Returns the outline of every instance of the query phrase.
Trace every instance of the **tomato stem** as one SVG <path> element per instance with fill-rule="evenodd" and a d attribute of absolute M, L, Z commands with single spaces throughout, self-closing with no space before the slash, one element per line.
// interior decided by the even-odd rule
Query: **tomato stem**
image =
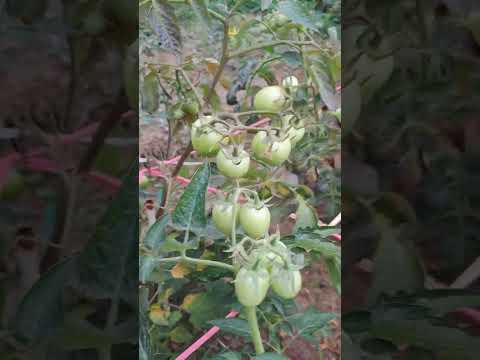
<path fill-rule="evenodd" d="M 173 257 L 167 258 L 162 258 L 156 259 L 157 262 L 162 263 L 170 263 L 174 262 L 174 263 L 182 261 L 187 263 L 199 265 L 212 266 L 222 268 L 233 272 L 234 271 L 234 267 L 228 264 L 222 262 L 210 260 L 193 258 L 186 256 L 188 255 L 182 254 L 182 256 Z"/>
<path fill-rule="evenodd" d="M 233 219 L 231 233 L 231 237 L 232 245 L 235 246 L 236 244 L 236 233 L 237 219 L 237 215 L 239 210 L 239 206 L 238 202 L 241 192 L 242 194 L 242 190 L 240 187 L 238 179 L 236 182 L 236 188 L 233 199 Z"/>
<path fill-rule="evenodd" d="M 257 318 L 256 311 L 256 306 L 251 306 L 253 307 L 245 307 L 247 318 L 250 328 L 253 342 L 255 350 L 257 355 L 263 354 L 265 352 L 261 336 Z"/>

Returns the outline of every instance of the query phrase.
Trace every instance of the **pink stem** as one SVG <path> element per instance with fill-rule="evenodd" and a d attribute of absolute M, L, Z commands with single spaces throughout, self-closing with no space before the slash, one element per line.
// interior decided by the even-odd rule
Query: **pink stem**
<path fill-rule="evenodd" d="M 215 326 L 211 328 L 198 339 L 191 345 L 180 355 L 175 359 L 177 360 L 185 360 L 201 347 L 201 346 L 213 337 L 220 329 L 219 327 Z M 232 318 L 237 316 L 238 312 L 233 310 L 225 317 L 228 318 Z"/>
<path fill-rule="evenodd" d="M 332 234 L 331 237 L 337 241 L 341 241 L 341 235 L 339 234 Z"/>
<path fill-rule="evenodd" d="M 139 178 L 141 178 L 148 174 L 149 175 L 154 177 L 158 177 L 165 178 L 167 177 L 159 168 L 155 167 L 151 168 L 145 169 L 140 170 L 139 174 Z M 175 180 L 182 185 L 186 186 L 187 185 L 191 182 L 191 180 L 181 176 L 176 176 Z M 216 193 L 219 191 L 217 188 L 208 186 L 207 190 L 211 193 Z"/>

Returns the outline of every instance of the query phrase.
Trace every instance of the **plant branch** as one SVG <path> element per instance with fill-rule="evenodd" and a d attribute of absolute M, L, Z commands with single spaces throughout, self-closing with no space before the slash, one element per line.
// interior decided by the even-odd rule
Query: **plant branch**
<path fill-rule="evenodd" d="M 233 219 L 231 232 L 231 236 L 232 246 L 236 246 L 236 233 L 237 219 L 237 215 L 239 210 L 239 206 L 238 202 L 241 192 L 241 188 L 240 188 L 238 180 L 236 182 L 236 188 L 235 193 L 233 199 Z"/>
<path fill-rule="evenodd" d="M 179 69 L 179 70 L 187 83 L 192 90 L 198 103 L 199 103 L 200 107 L 203 107 L 204 104 L 202 99 L 196 87 L 194 86 L 185 70 L 182 68 Z"/>
<path fill-rule="evenodd" d="M 261 355 L 265 352 L 261 336 L 257 318 L 256 311 L 257 310 L 256 306 L 251 306 L 253 307 L 245 307 L 248 322 L 250 327 L 252 338 L 254 344 L 255 350 L 257 355 Z"/>
<path fill-rule="evenodd" d="M 181 256 L 167 258 L 163 258 L 157 259 L 157 262 L 162 263 L 169 263 L 184 262 L 192 264 L 210 266 L 221 268 L 234 272 L 234 267 L 228 264 L 222 262 L 210 260 L 192 258 L 185 255 Z"/>
<path fill-rule="evenodd" d="M 301 46 L 310 46 L 314 44 L 310 41 L 297 41 L 279 40 L 268 42 L 263 43 L 244 49 L 236 51 L 231 53 L 228 58 L 229 60 L 236 57 L 240 57 L 255 51 L 260 50 L 267 47 L 273 47 L 283 45 L 289 46 L 293 47 L 297 49 Z"/>
<path fill-rule="evenodd" d="M 222 53 L 219 65 L 218 67 L 211 86 L 208 91 L 206 98 L 206 103 L 209 104 L 215 92 L 215 88 L 219 81 L 226 65 L 229 59 L 228 51 L 228 47 L 229 35 L 228 36 L 229 28 L 229 16 L 223 22 L 223 32 L 222 49 Z"/>
<path fill-rule="evenodd" d="M 179 159 L 175 168 L 173 172 L 172 173 L 172 178 L 176 177 L 180 171 L 183 165 L 183 164 L 187 158 L 193 150 L 193 147 L 191 141 Z"/>

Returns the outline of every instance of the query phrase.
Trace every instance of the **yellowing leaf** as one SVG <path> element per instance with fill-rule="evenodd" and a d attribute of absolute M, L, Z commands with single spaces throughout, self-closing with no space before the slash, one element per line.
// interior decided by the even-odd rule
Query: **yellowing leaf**
<path fill-rule="evenodd" d="M 211 58 L 206 58 L 205 60 L 207 67 L 207 72 L 208 70 L 209 74 L 214 75 L 217 71 L 219 66 L 219 62 L 215 59 Z"/>
<path fill-rule="evenodd" d="M 272 194 L 281 198 L 286 198 L 290 196 L 291 192 L 290 188 L 281 182 L 276 181 L 274 182 L 268 182 L 267 185 L 271 191 Z"/>
<path fill-rule="evenodd" d="M 170 272 L 173 278 L 179 279 L 183 278 L 190 273 L 191 273 L 191 270 L 190 269 L 186 264 L 179 262 L 170 270 Z"/>
<path fill-rule="evenodd" d="M 231 81 L 227 78 L 223 77 L 221 77 L 220 80 L 221 85 L 227 90 L 230 89 L 231 85 Z"/>
<path fill-rule="evenodd" d="M 229 26 L 228 32 L 228 36 L 232 38 L 236 36 L 237 34 L 238 36 L 239 31 L 238 27 L 234 26 Z"/>
<path fill-rule="evenodd" d="M 170 314 L 170 311 L 165 310 L 161 308 L 162 307 L 158 304 L 153 304 L 150 308 L 149 318 L 154 324 L 162 326 L 167 326 L 168 324 L 168 318 Z"/>
<path fill-rule="evenodd" d="M 193 302 L 200 294 L 201 293 L 197 293 L 195 294 L 189 294 L 186 296 L 185 297 L 180 307 L 182 309 L 186 311 L 189 311 Z"/>
<path fill-rule="evenodd" d="M 205 62 L 207 66 L 207 70 L 210 75 L 215 76 L 219 66 L 219 62 L 215 59 L 211 58 L 207 58 L 206 57 Z M 231 86 L 231 82 L 228 78 L 222 77 L 221 77 L 219 81 L 222 86 L 226 89 L 228 90 Z"/>

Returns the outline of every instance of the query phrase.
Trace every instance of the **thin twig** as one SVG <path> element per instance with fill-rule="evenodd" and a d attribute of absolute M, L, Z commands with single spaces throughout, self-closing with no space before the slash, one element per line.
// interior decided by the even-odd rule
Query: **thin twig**
<path fill-rule="evenodd" d="M 192 90 L 195 96 L 198 103 L 199 103 L 200 107 L 203 107 L 204 104 L 202 99 L 195 86 L 194 86 L 185 70 L 182 68 L 179 69 L 179 70 L 187 83 Z"/>

